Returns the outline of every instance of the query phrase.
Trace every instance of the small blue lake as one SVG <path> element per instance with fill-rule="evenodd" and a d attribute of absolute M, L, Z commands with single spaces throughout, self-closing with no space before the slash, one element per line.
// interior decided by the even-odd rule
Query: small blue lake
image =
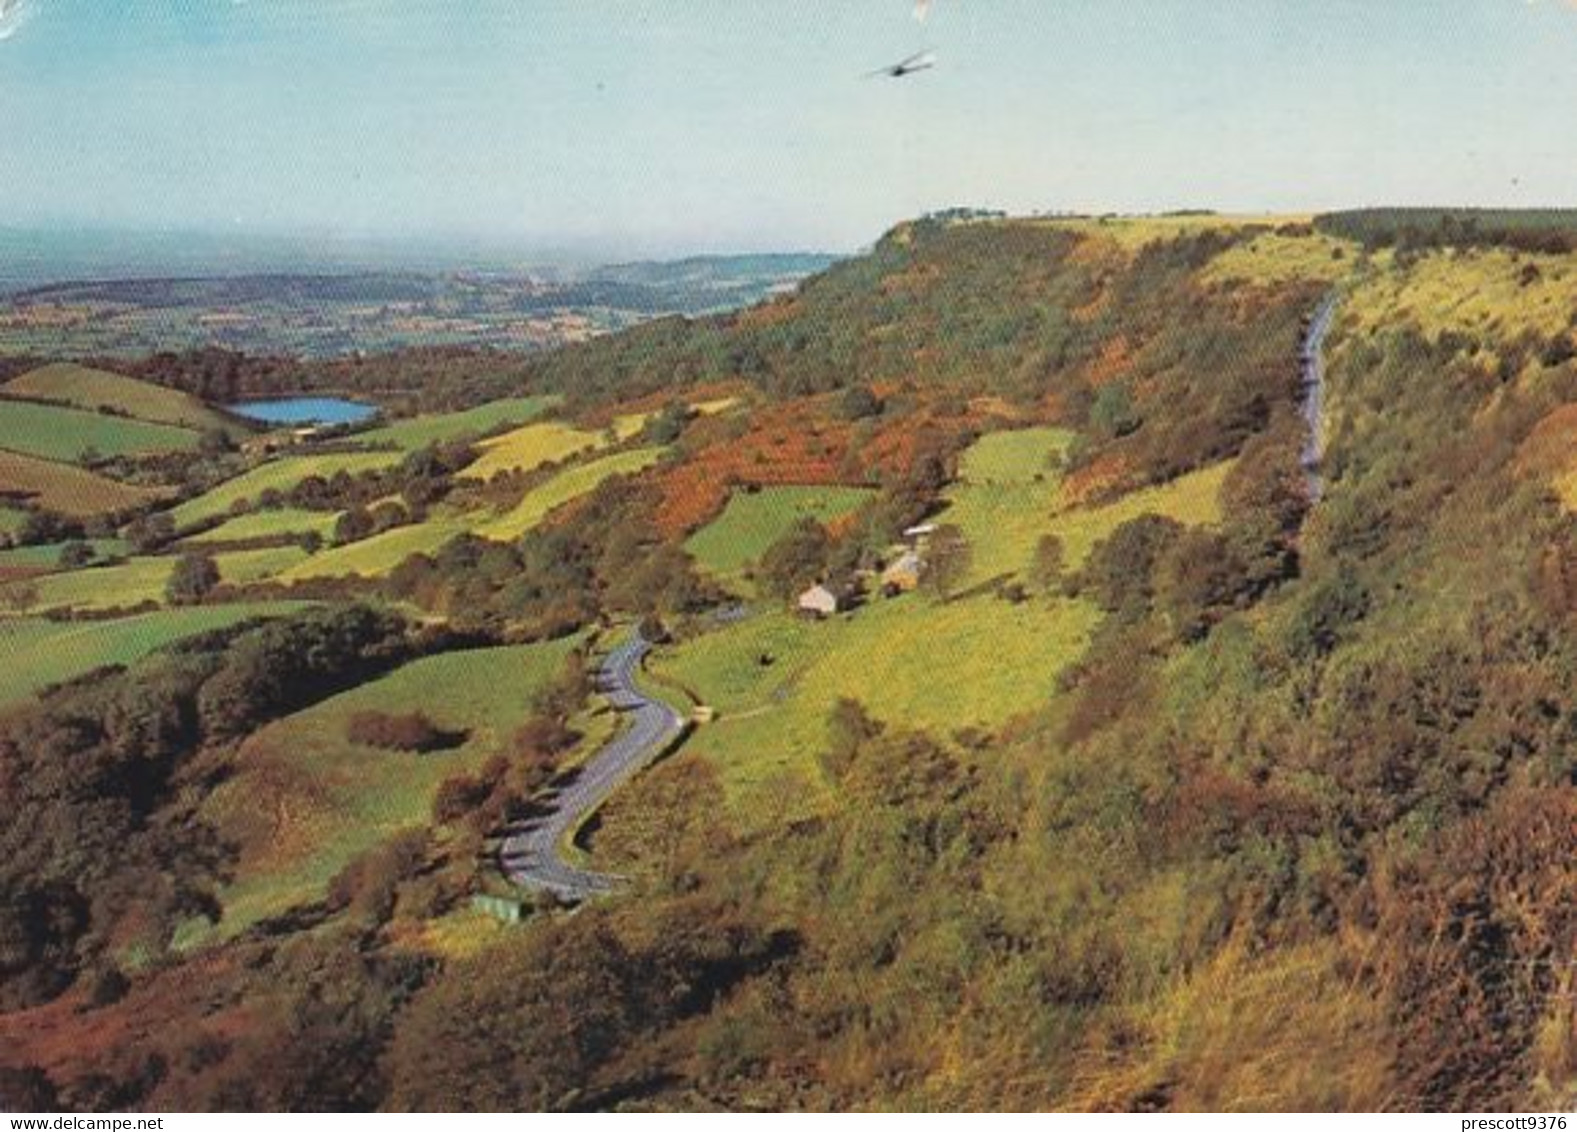
<path fill-rule="evenodd" d="M 227 406 L 230 411 L 252 420 L 275 425 L 331 425 L 360 423 L 373 417 L 379 410 L 374 406 L 335 397 L 301 397 L 241 402 Z"/>

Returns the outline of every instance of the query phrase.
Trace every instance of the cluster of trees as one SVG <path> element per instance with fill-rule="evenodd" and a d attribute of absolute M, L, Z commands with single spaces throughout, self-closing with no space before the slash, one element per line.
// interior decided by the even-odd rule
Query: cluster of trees
<path fill-rule="evenodd" d="M 465 741 L 466 735 L 441 728 L 425 713 L 419 710 L 401 713 L 367 710 L 353 713 L 346 723 L 346 736 L 351 742 L 392 751 L 425 753 L 454 747 Z"/>
<path fill-rule="evenodd" d="M 660 537 L 651 521 L 656 505 L 651 486 L 628 477 L 613 477 L 601 484 L 564 519 L 533 529 L 514 544 L 499 544 L 462 534 L 433 555 L 417 554 L 394 569 L 385 586 L 390 595 L 446 615 L 456 626 L 530 639 L 564 636 L 610 614 L 683 616 L 700 611 L 720 599 L 720 590 L 697 571 L 693 561 L 677 542 Z"/>
<path fill-rule="evenodd" d="M 1562 255 L 1577 250 L 1577 210 L 1506 210 L 1402 208 L 1361 210 L 1321 215 L 1315 222 L 1319 230 L 1361 243 L 1366 249 L 1395 248 L 1400 253 L 1417 253 L 1432 249 L 1503 248 L 1532 253 Z"/>
<path fill-rule="evenodd" d="M 8 816 L 0 840 L 0 1004 L 9 1009 L 47 999 L 93 968 L 111 962 L 109 948 L 127 930 L 152 954 L 160 954 L 180 920 L 218 912 L 212 889 L 225 870 L 227 853 L 215 830 L 198 818 L 182 795 L 207 759 L 209 774 L 223 766 L 222 748 L 266 722 L 367 679 L 410 656 L 418 646 L 402 619 L 353 605 L 219 631 L 187 640 L 129 670 L 107 669 L 92 673 L 0 718 L 0 800 Z"/>

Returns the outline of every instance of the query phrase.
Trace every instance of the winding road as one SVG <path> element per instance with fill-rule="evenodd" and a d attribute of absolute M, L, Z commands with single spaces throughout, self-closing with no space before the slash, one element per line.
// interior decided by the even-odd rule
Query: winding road
<path fill-rule="evenodd" d="M 1303 343 L 1301 358 L 1304 386 L 1303 414 L 1308 426 L 1308 436 L 1302 452 L 1302 464 L 1306 477 L 1310 502 L 1318 502 L 1322 496 L 1324 487 L 1321 465 L 1324 449 L 1324 414 L 1325 380 L 1324 345 L 1334 322 L 1338 298 L 1332 294 L 1320 307 L 1310 324 Z"/>
<path fill-rule="evenodd" d="M 504 876 L 521 887 L 549 891 L 564 899 L 578 901 L 615 890 L 624 882 L 620 877 L 577 869 L 562 858 L 562 847 L 570 835 L 624 780 L 667 750 L 683 732 L 685 719 L 673 706 L 641 693 L 635 682 L 635 672 L 652 645 L 637 632 L 607 655 L 598 672 L 598 687 L 615 710 L 628 716 L 628 725 L 580 768 L 578 775 L 548 800 L 548 812 L 513 826 L 501 845 L 499 857 Z"/>

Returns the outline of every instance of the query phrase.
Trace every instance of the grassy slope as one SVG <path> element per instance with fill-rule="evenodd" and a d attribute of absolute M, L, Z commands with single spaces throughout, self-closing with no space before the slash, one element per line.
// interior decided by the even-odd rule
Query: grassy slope
<path fill-rule="evenodd" d="M 1547 337 L 1571 328 L 1577 287 L 1577 257 L 1518 255 L 1498 249 L 1449 255 L 1428 255 L 1410 268 L 1377 272 L 1367 278 L 1343 306 L 1343 317 L 1354 321 L 1353 330 L 1362 333 L 1411 323 L 1432 339 L 1446 331 L 1474 333 L 1490 340 L 1508 340 L 1527 330 Z M 1537 278 L 1524 282 L 1523 271 L 1530 265 L 1537 267 Z"/>
<path fill-rule="evenodd" d="M 786 486 L 765 488 L 755 493 L 735 493 L 721 515 L 687 540 L 685 546 L 701 566 L 724 578 L 737 577 L 798 520 L 810 516 L 825 523 L 854 512 L 871 494 L 868 490 L 844 487 Z"/>
<path fill-rule="evenodd" d="M 17 569 L 52 570 L 57 567 L 62 550 L 69 544 L 61 543 L 39 544 L 0 551 L 0 569 Z M 124 555 L 127 551 L 127 544 L 119 539 L 84 540 L 94 549 L 97 558 Z"/>
<path fill-rule="evenodd" d="M 461 474 L 466 478 L 485 480 L 502 471 L 528 471 L 607 445 L 608 439 L 604 432 L 585 430 L 554 421 L 529 425 L 482 442 L 483 454 Z M 644 413 L 616 417 L 611 429 L 616 440 L 626 440 L 641 430 L 647 417 Z"/>
<path fill-rule="evenodd" d="M 282 574 L 308 558 L 307 552 L 299 546 L 290 545 L 219 553 L 213 556 L 223 582 L 239 585 L 262 581 Z"/>
<path fill-rule="evenodd" d="M 465 520 L 441 518 L 399 527 L 344 546 L 327 549 L 300 562 L 282 573 L 281 581 L 352 575 L 375 577 L 387 574 L 412 554 L 434 552 L 451 539 L 469 529 Z"/>
<path fill-rule="evenodd" d="M 1354 259 L 1360 253 L 1357 245 L 1322 234 L 1294 237 L 1271 232 L 1260 235 L 1217 256 L 1200 275 L 1204 281 L 1218 283 L 1238 281 L 1260 284 L 1272 284 L 1299 280 L 1316 279 L 1334 283 L 1344 278 L 1351 272 Z"/>
<path fill-rule="evenodd" d="M 241 433 L 242 427 L 188 394 L 108 372 L 72 364 L 54 364 L 30 371 L 6 384 L 3 391 L 11 396 L 67 402 L 91 410 L 111 408 L 144 421 L 174 425 L 197 430 L 216 429 Z"/>
<path fill-rule="evenodd" d="M 230 519 L 213 529 L 194 536 L 184 541 L 192 545 L 218 544 L 313 533 L 326 538 L 332 533 L 338 513 L 282 508 L 255 512 Z"/>
<path fill-rule="evenodd" d="M 169 425 L 156 424 L 82 410 L 29 402 L 0 400 L 0 447 L 46 459 L 72 461 L 90 448 L 105 456 L 133 455 L 195 448 L 198 440 L 197 432 Z"/>
<path fill-rule="evenodd" d="M 981 438 L 961 457 L 958 482 L 948 493 L 949 507 L 937 517 L 939 522 L 955 524 L 961 529 L 972 550 L 972 568 L 966 584 L 1022 570 L 1030 563 L 1037 540 L 1047 532 L 1059 497 L 1061 477 L 1047 462 L 1062 453 L 1073 440 L 1073 434 L 1061 429 L 1037 428 L 989 434 Z"/>
<path fill-rule="evenodd" d="M 114 565 L 79 569 L 44 575 L 26 584 L 36 587 L 37 599 L 27 607 L 29 612 L 41 612 L 52 609 L 104 610 L 134 606 L 147 601 L 164 602 L 166 586 L 176 559 L 172 556 L 135 557 Z M 307 558 L 306 551 L 296 545 L 216 553 L 213 557 L 222 581 L 240 586 L 280 575 Z M 16 583 L 9 588 L 15 593 Z"/>
<path fill-rule="evenodd" d="M 391 445 L 404 451 L 413 451 L 435 443 L 483 435 L 506 425 L 524 425 L 557 403 L 561 398 L 545 396 L 502 399 L 458 412 L 427 415 L 399 421 L 358 435 L 357 440 L 372 445 Z"/>
<path fill-rule="evenodd" d="M 1083 602 L 1034 602 L 1016 607 L 986 594 L 941 605 L 919 594 L 888 601 L 878 600 L 848 616 L 817 624 L 777 610 L 686 642 L 660 657 L 654 668 L 720 710 L 721 721 L 697 734 L 692 749 L 717 764 L 746 825 L 768 821 L 787 797 L 795 812 L 815 810 L 820 790 L 814 756 L 824 743 L 826 712 L 843 695 L 861 700 L 879 719 L 908 722 L 946 735 L 965 725 L 990 729 L 1047 701 L 1057 673 L 1080 655 L 1099 614 Z M 1060 429 L 1039 428 L 986 435 L 966 452 L 943 521 L 958 523 L 974 548 L 973 582 L 1024 569 L 1041 534 L 1058 533 L 1070 568 L 1079 565 L 1093 544 L 1125 520 L 1149 512 L 1200 525 L 1219 520 L 1218 489 L 1231 463 L 1224 463 L 1098 507 L 1059 510 L 1059 478 L 1046 461 L 1072 441 L 1072 435 Z"/>
<path fill-rule="evenodd" d="M 1059 429 L 1041 428 L 986 435 L 963 455 L 959 481 L 948 493 L 949 507 L 938 516 L 938 521 L 959 525 L 972 549 L 972 567 L 965 586 L 1026 569 L 1040 537 L 1053 533 L 1062 540 L 1065 566 L 1077 569 L 1094 544 L 1123 522 L 1149 512 L 1190 524 L 1211 525 L 1220 520 L 1219 491 L 1232 462 L 1227 461 L 1185 476 L 1170 483 L 1134 492 L 1103 506 L 1065 508 L 1060 505 L 1060 477 L 1047 466 L 1047 458 L 1064 449 L 1073 435 Z"/>
<path fill-rule="evenodd" d="M 131 508 L 162 497 L 164 493 L 153 489 L 123 484 L 74 466 L 0 450 L 0 488 L 29 495 L 45 508 L 75 517 L 84 517 Z"/>
<path fill-rule="evenodd" d="M 146 601 L 162 601 L 169 576 L 176 559 L 169 557 L 132 558 L 121 564 L 103 567 L 82 569 L 49 575 L 36 580 L 37 600 L 29 607 L 31 611 L 65 608 L 99 610 L 134 606 Z"/>
<path fill-rule="evenodd" d="M 256 603 L 169 610 L 107 621 L 69 623 L 33 618 L 0 619 L 0 649 L 7 661 L 0 669 L 0 704 L 22 699 L 48 684 L 68 680 L 102 665 L 127 664 L 175 640 L 253 617 L 285 614 L 303 607 L 300 603 Z"/>
<path fill-rule="evenodd" d="M 1065 564 L 1069 569 L 1080 566 L 1092 547 L 1120 524 L 1144 514 L 1156 514 L 1190 525 L 1215 525 L 1221 518 L 1220 489 L 1235 461 L 1228 460 L 1183 476 L 1169 483 L 1133 492 L 1103 506 L 1070 508 L 1055 515 L 1046 528 L 1062 540 Z"/>
<path fill-rule="evenodd" d="M 334 453 L 288 456 L 262 464 L 175 508 L 172 514 L 179 529 L 207 519 L 228 514 L 232 505 L 239 500 L 254 500 L 268 488 L 287 491 L 311 475 L 330 476 L 342 470 L 352 474 L 387 467 L 400 461 L 401 454 L 393 452 L 370 453 Z"/>
<path fill-rule="evenodd" d="M 968 725 L 992 728 L 1047 701 L 1057 672 L 1081 653 L 1098 614 L 1086 603 L 1064 601 L 1017 606 L 986 596 L 939 605 L 918 594 L 874 603 L 847 616 L 818 624 L 776 610 L 679 645 L 654 662 L 654 671 L 687 687 L 722 713 L 718 722 L 700 729 L 689 750 L 714 762 L 744 827 L 764 827 L 818 809 L 823 785 L 813 756 L 824 746 L 826 716 L 839 697 L 857 698 L 879 719 L 925 727 L 945 736 Z"/>
<path fill-rule="evenodd" d="M 484 537 L 500 541 L 507 541 L 518 537 L 534 527 L 554 509 L 593 490 L 604 480 L 616 474 L 634 473 L 649 466 L 662 456 L 663 448 L 638 448 L 600 458 L 562 472 L 530 491 L 514 509 L 478 528 L 477 533 Z"/>
<path fill-rule="evenodd" d="M 226 917 L 220 930 L 227 934 L 321 894 L 326 883 L 355 856 L 402 829 L 427 824 L 434 791 L 447 776 L 479 767 L 529 714 L 532 694 L 556 675 L 574 640 L 488 649 L 425 658 L 269 726 L 247 740 L 240 754 L 238 773 L 206 800 L 204 813 L 244 846 L 238 878 L 223 896 Z M 363 710 L 405 711 L 418 704 L 442 727 L 469 730 L 469 741 L 454 750 L 424 755 L 387 752 L 352 744 L 343 737 L 349 716 Z"/>
<path fill-rule="evenodd" d="M 15 534 L 20 531 L 27 518 L 27 512 L 22 509 L 0 506 L 0 534 L 9 535 Z"/>

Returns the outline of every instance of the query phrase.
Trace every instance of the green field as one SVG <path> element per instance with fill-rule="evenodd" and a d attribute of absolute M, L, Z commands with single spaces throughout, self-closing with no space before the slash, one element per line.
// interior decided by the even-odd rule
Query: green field
<path fill-rule="evenodd" d="M 965 726 L 993 728 L 1050 700 L 1058 671 L 1079 656 L 1100 614 L 1090 604 L 1072 601 L 1015 605 L 987 596 L 940 605 L 918 595 L 876 601 L 852 614 L 821 622 L 803 620 L 784 610 L 765 613 L 666 650 L 652 664 L 657 675 L 677 681 L 720 712 L 719 721 L 698 730 L 688 749 L 714 762 L 746 828 L 816 811 L 824 788 L 814 757 L 824 747 L 827 714 L 840 697 L 853 697 L 884 722 L 922 727 L 944 737 Z"/>
<path fill-rule="evenodd" d="M 1569 331 L 1577 304 L 1577 257 L 1525 256 L 1501 248 L 1425 257 L 1408 269 L 1376 272 L 1355 288 L 1342 305 L 1341 318 L 1356 332 L 1382 333 L 1401 324 L 1413 324 L 1431 340 L 1450 330 L 1488 340 L 1510 340 L 1526 332 L 1546 338 Z"/>
<path fill-rule="evenodd" d="M 700 565 L 722 578 L 734 578 L 759 559 L 766 549 L 802 518 L 811 517 L 825 523 L 851 514 L 872 495 L 869 490 L 845 487 L 789 486 L 765 488 L 753 493 L 735 492 L 721 515 L 694 534 L 684 545 Z"/>
<path fill-rule="evenodd" d="M 30 613 L 59 608 L 94 610 L 126 608 L 148 601 L 163 602 L 167 582 L 175 559 L 170 557 L 146 557 L 132 559 L 117 565 L 81 569 L 47 575 L 26 583 L 36 589 L 36 599 L 26 607 Z M 14 583 L 0 589 L 0 596 L 17 593 Z"/>
<path fill-rule="evenodd" d="M 219 569 L 222 582 L 234 585 L 243 585 L 277 578 L 308 558 L 308 552 L 296 545 L 216 553 L 214 560 Z"/>
<path fill-rule="evenodd" d="M 233 505 L 240 500 L 255 501 L 267 489 L 287 491 L 311 475 L 329 477 L 342 470 L 351 474 L 388 467 L 399 462 L 403 456 L 396 452 L 353 453 L 338 452 L 312 455 L 287 456 L 267 462 L 217 486 L 212 490 L 175 508 L 172 514 L 178 529 L 184 529 L 202 521 L 229 514 Z"/>
<path fill-rule="evenodd" d="M 405 451 L 414 451 L 436 443 L 483 436 L 507 425 L 525 425 L 561 401 L 557 395 L 503 399 L 458 412 L 425 415 L 399 421 L 358 435 L 357 441 L 375 446 L 392 446 Z"/>
<path fill-rule="evenodd" d="M 12 569 L 53 570 L 58 566 L 61 553 L 68 543 L 53 543 L 16 548 L 0 552 L 0 570 Z M 123 540 L 115 539 L 86 540 L 98 559 L 123 556 L 128 552 L 128 546 Z"/>
<path fill-rule="evenodd" d="M 327 549 L 302 561 L 282 574 L 280 580 L 287 582 L 311 578 L 348 576 L 376 577 L 386 575 L 407 558 L 416 553 L 432 553 L 469 527 L 464 521 L 453 519 L 434 519 L 426 522 L 398 527 L 344 546 Z"/>
<path fill-rule="evenodd" d="M 1360 250 L 1356 244 L 1319 233 L 1303 236 L 1291 236 L 1268 232 L 1232 247 L 1215 257 L 1200 274 L 1203 282 L 1247 282 L 1264 285 L 1310 280 L 1333 284 L 1351 274 Z"/>
<path fill-rule="evenodd" d="M 10 703 L 27 697 L 46 685 L 68 680 L 105 665 L 129 663 L 173 641 L 257 616 L 283 615 L 306 607 L 301 603 L 251 603 L 160 611 L 116 620 L 89 622 L 54 622 L 39 618 L 0 619 L 0 648 L 7 660 L 0 670 L 0 703 Z"/>
<path fill-rule="evenodd" d="M 194 448 L 199 440 L 197 432 L 169 425 L 156 424 L 83 410 L 23 401 L 0 400 L 0 446 L 16 452 L 52 460 L 75 461 L 86 451 L 94 451 L 103 456 L 129 456 Z"/>
<path fill-rule="evenodd" d="M 476 532 L 483 537 L 499 541 L 510 541 L 519 537 L 542 521 L 552 510 L 593 490 L 606 479 L 616 474 L 630 474 L 648 467 L 661 457 L 664 450 L 659 448 L 639 448 L 606 456 L 564 471 L 528 492 L 517 506 L 502 516 L 480 526 Z"/>
<path fill-rule="evenodd" d="M 1103 506 L 1070 508 L 1060 512 L 1050 521 L 1048 529 L 1062 540 L 1065 564 L 1069 569 L 1080 567 L 1095 543 L 1105 538 L 1119 525 L 1145 514 L 1156 514 L 1186 525 L 1211 526 L 1221 521 L 1220 490 L 1235 461 L 1228 460 L 1180 477 L 1169 483 L 1133 492 Z"/>
<path fill-rule="evenodd" d="M 28 512 L 18 508 L 0 506 L 0 535 L 8 536 L 17 534 L 22 528 L 27 520 Z"/>
<path fill-rule="evenodd" d="M 428 824 L 434 791 L 446 777 L 475 768 L 500 749 L 510 732 L 529 715 L 533 693 L 556 675 L 574 639 L 551 643 L 486 649 L 425 658 L 264 728 L 246 741 L 239 755 L 239 772 L 205 800 L 203 813 L 243 847 L 237 882 L 222 894 L 226 917 L 218 931 L 230 935 L 263 918 L 321 896 L 325 884 L 354 857 L 400 830 Z M 357 746 L 344 739 L 349 716 L 363 710 L 405 711 L 418 704 L 441 727 L 469 731 L 467 743 L 451 751 L 425 754 L 398 753 Z"/>
<path fill-rule="evenodd" d="M 958 482 L 947 492 L 948 507 L 936 521 L 959 526 L 972 549 L 972 567 L 965 585 L 1025 569 L 1030 563 L 1038 539 L 1048 531 L 1060 497 L 1061 476 L 1050 461 L 1065 452 L 1074 434 L 1055 428 L 1036 428 L 987 434 L 961 456 Z"/>
<path fill-rule="evenodd" d="M 558 422 L 545 422 L 520 428 L 483 442 L 480 446 L 482 453 L 462 474 L 466 478 L 486 480 L 503 471 L 530 471 L 548 463 L 560 461 L 603 445 L 605 441 L 600 434 L 583 430 Z"/>
<path fill-rule="evenodd" d="M 183 541 L 188 545 L 207 545 L 242 542 L 270 538 L 281 538 L 314 533 L 325 539 L 331 536 L 339 513 L 310 511 L 299 509 L 281 508 L 261 510 L 237 516 L 212 529 L 192 536 Z"/>
<path fill-rule="evenodd" d="M 89 410 L 112 409 L 143 421 L 173 425 L 201 431 L 215 429 L 235 434 L 246 432 L 243 425 L 217 412 L 189 394 L 116 374 L 72 364 L 54 364 L 30 371 L 6 384 L 1 391 L 10 396 L 64 402 Z"/>
<path fill-rule="evenodd" d="M 165 493 L 153 489 L 124 484 L 74 466 L 0 450 L 0 489 L 29 496 L 41 507 L 75 517 L 86 517 L 128 509 L 163 497 Z"/>

